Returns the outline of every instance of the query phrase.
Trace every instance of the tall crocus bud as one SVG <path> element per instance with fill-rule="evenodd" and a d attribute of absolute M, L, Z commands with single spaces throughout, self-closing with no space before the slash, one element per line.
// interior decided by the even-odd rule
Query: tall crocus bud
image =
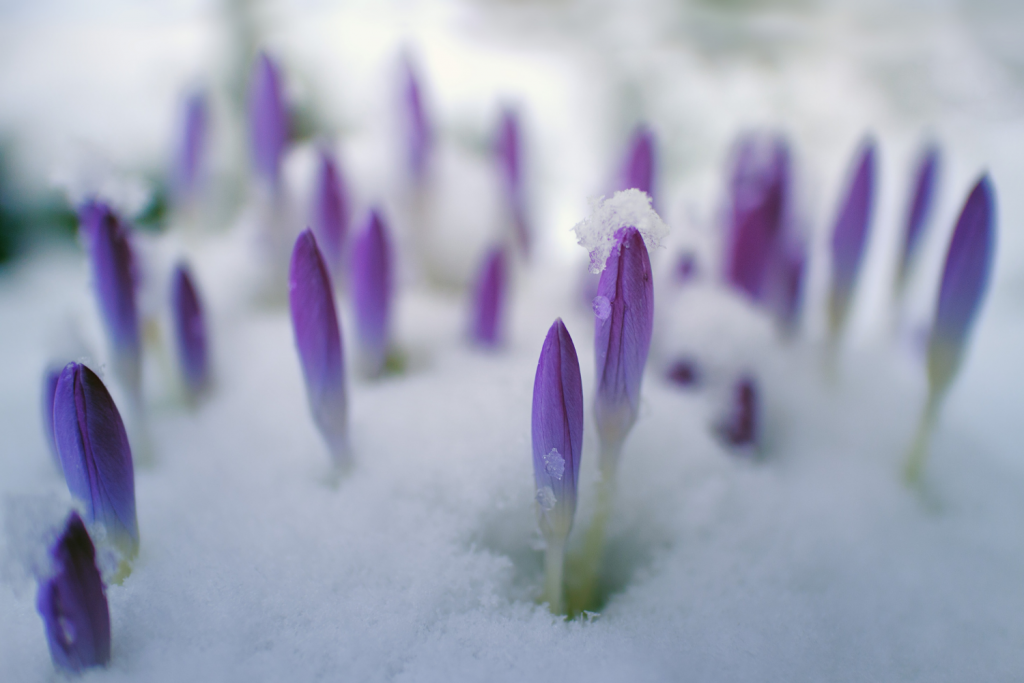
<path fill-rule="evenodd" d="M 102 381 L 87 366 L 72 362 L 63 369 L 55 391 L 54 406 L 54 434 L 67 486 L 72 495 L 83 503 L 87 520 L 101 524 L 106 530 L 110 541 L 125 556 L 122 572 L 126 572 L 127 564 L 138 553 L 139 537 L 136 514 L 133 463 L 128 439 L 118 410 Z"/>
<path fill-rule="evenodd" d="M 471 327 L 471 337 L 473 342 L 483 347 L 497 347 L 501 342 L 501 326 L 508 283 L 505 249 L 495 248 L 488 253 L 476 283 L 474 292 Z"/>
<path fill-rule="evenodd" d="M 621 177 L 618 189 L 622 190 L 636 188 L 654 198 L 655 169 L 654 140 L 652 131 L 646 125 L 640 124 L 634 130 L 621 173 Z"/>
<path fill-rule="evenodd" d="M 838 211 L 831 241 L 832 277 L 828 309 L 829 332 L 833 340 L 838 339 L 845 324 L 857 277 L 865 249 L 874 200 L 876 144 L 870 139 L 862 143 L 852 178 Z"/>
<path fill-rule="evenodd" d="M 606 478 L 614 476 L 621 447 L 638 414 L 641 382 L 652 336 L 654 307 L 652 274 L 648 253 L 641 234 L 633 226 L 618 230 L 598 286 L 598 293 L 594 300 L 597 392 L 595 407 L 595 415 L 601 448 L 601 471 Z"/>
<path fill-rule="evenodd" d="M 187 201 L 195 195 L 199 188 L 202 178 L 202 159 L 207 136 L 208 120 L 208 111 L 206 99 L 202 92 L 195 92 L 188 99 L 185 105 L 183 126 L 173 169 L 174 189 L 179 201 Z"/>
<path fill-rule="evenodd" d="M 416 183 L 423 183 L 428 173 L 430 154 L 433 144 L 433 134 L 426 111 L 420 80 L 410 57 L 406 56 L 403 60 L 403 100 L 405 115 L 407 147 L 410 172 Z"/>
<path fill-rule="evenodd" d="M 52 367 L 45 370 L 43 381 L 42 406 L 42 413 L 44 433 L 52 456 L 60 469 L 60 460 L 54 436 L 53 409 L 55 393 L 61 370 Z"/>
<path fill-rule="evenodd" d="M 291 258 L 289 282 L 290 309 L 295 338 L 306 386 L 308 399 L 315 423 L 327 442 L 336 466 L 343 471 L 350 466 L 347 405 L 343 349 L 331 282 L 327 269 L 312 232 L 307 229 L 297 238 Z"/>
<path fill-rule="evenodd" d="M 88 668 L 106 665 L 110 661 L 111 633 L 109 610 L 102 580 L 95 561 L 95 549 L 83 522 L 75 511 L 68 516 L 64 531 L 51 550 L 53 575 L 40 581 L 37 597 L 37 608 L 43 619 L 52 660 L 57 667 L 73 673 L 79 673 Z"/>
<path fill-rule="evenodd" d="M 994 190 L 986 173 L 975 185 L 968 197 L 958 219 L 946 258 L 928 350 L 929 397 L 905 473 L 909 482 L 917 481 L 925 458 L 928 434 L 936 416 L 940 402 L 959 369 L 968 338 L 988 284 L 995 249 L 994 206 Z"/>
<path fill-rule="evenodd" d="M 576 507 L 579 470 L 583 436 L 583 402 L 581 377 L 577 354 L 571 338 L 561 319 L 556 319 L 548 332 L 542 347 L 535 378 L 532 411 L 532 443 L 538 522 L 547 544 L 545 558 L 546 577 L 544 597 L 553 613 L 563 613 L 562 578 L 565 543 L 572 525 Z"/>
<path fill-rule="evenodd" d="M 209 361 L 207 343 L 207 334 L 202 305 L 187 264 L 181 262 L 173 273 L 171 290 L 174 333 L 179 363 L 185 387 L 191 399 L 195 399 L 204 391 L 209 381 Z"/>
<path fill-rule="evenodd" d="M 345 243 L 349 221 L 349 205 L 344 183 L 336 162 L 328 150 L 322 148 L 319 153 L 319 162 L 314 189 L 310 216 L 312 229 L 332 274 L 337 278 L 343 264 Z"/>
<path fill-rule="evenodd" d="M 933 144 L 925 149 L 918 162 L 914 179 L 913 194 L 908 210 L 901 254 L 897 272 L 896 285 L 897 294 L 903 291 L 909 269 L 915 257 L 933 206 L 934 191 L 940 160 L 939 149 Z"/>
<path fill-rule="evenodd" d="M 360 349 L 361 363 L 369 376 L 377 376 L 384 370 L 389 344 L 392 291 L 391 252 L 385 224 L 378 210 L 374 209 L 370 212 L 365 229 L 355 239 L 352 247 L 351 270 L 351 283 L 356 322 L 356 331 Z"/>
<path fill-rule="evenodd" d="M 112 363 L 116 374 L 137 401 L 140 393 L 141 371 L 141 344 L 136 299 L 133 257 L 127 228 L 107 204 L 97 201 L 90 201 L 81 208 L 79 213 L 80 225 L 89 253 L 98 305 L 110 341 Z"/>
<path fill-rule="evenodd" d="M 265 52 L 260 52 L 254 64 L 249 86 L 248 99 L 248 117 L 250 152 L 255 173 L 270 188 L 275 190 L 279 187 L 281 161 L 289 138 L 289 120 L 283 96 L 278 67 Z"/>
<path fill-rule="evenodd" d="M 737 448 L 756 448 L 758 444 L 760 428 L 759 423 L 759 401 L 757 388 L 754 379 L 749 376 L 743 376 L 734 385 L 729 410 L 725 418 L 717 427 L 717 431 L 724 442 L 730 446 Z"/>
<path fill-rule="evenodd" d="M 525 215 L 525 204 L 521 166 L 521 149 L 519 121 L 516 112 L 511 109 L 504 109 L 502 114 L 495 145 L 495 152 L 515 233 L 516 243 L 524 255 L 529 253 L 531 238 Z"/>

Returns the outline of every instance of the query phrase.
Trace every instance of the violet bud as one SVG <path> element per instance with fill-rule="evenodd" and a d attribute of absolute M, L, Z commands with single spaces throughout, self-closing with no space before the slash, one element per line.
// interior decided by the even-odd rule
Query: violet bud
<path fill-rule="evenodd" d="M 729 411 L 725 419 L 717 427 L 718 433 L 725 443 L 736 448 L 756 448 L 759 440 L 759 400 L 755 380 L 749 376 L 743 376 L 734 384 Z"/>
<path fill-rule="evenodd" d="M 52 660 L 57 667 L 72 673 L 79 673 L 90 667 L 104 666 L 110 661 L 111 633 L 109 610 L 102 580 L 95 561 L 95 549 L 87 531 L 77 512 L 72 512 L 68 517 L 64 531 L 51 550 L 54 574 L 40 581 L 37 597 L 37 608 L 43 619 Z"/>
<path fill-rule="evenodd" d="M 670 365 L 666 373 L 666 377 L 670 382 L 683 387 L 692 387 L 697 386 L 700 382 L 700 372 L 696 361 L 691 358 L 679 358 Z"/>
<path fill-rule="evenodd" d="M 505 192 L 514 227 L 516 243 L 523 254 L 528 254 L 531 240 L 529 227 L 526 222 L 520 157 L 521 150 L 519 122 L 516 112 L 510 109 L 504 109 L 502 114 L 495 146 L 495 153 L 504 183 Z"/>
<path fill-rule="evenodd" d="M 618 189 L 622 190 L 636 188 L 654 198 L 655 167 L 654 140 L 652 131 L 645 124 L 639 124 L 633 132 L 621 173 L 621 178 Z"/>
<path fill-rule="evenodd" d="M 365 228 L 354 240 L 350 267 L 352 293 L 356 323 L 356 329 L 363 365 L 370 376 L 379 375 L 384 369 L 389 345 L 392 296 L 391 252 L 386 227 L 378 209 L 372 209 Z"/>
<path fill-rule="evenodd" d="M 97 375 L 86 366 L 72 362 L 63 369 L 55 391 L 54 406 L 54 434 L 67 486 L 72 495 L 83 503 L 87 520 L 104 526 L 113 544 L 129 559 L 137 555 L 139 540 L 136 511 L 132 454 L 120 414 L 105 386 Z"/>
<path fill-rule="evenodd" d="M 615 469 L 620 448 L 638 415 L 641 382 L 652 336 L 654 307 L 652 274 L 648 253 L 641 234 L 635 227 L 624 227 L 615 233 L 616 242 L 609 255 L 598 286 L 598 293 L 594 300 L 597 392 L 595 414 L 602 455 L 601 469 L 610 475 Z"/>
<path fill-rule="evenodd" d="M 54 398 L 61 369 L 52 367 L 46 370 L 44 374 L 42 402 L 42 408 L 43 426 L 50 452 L 59 469 L 61 468 L 60 459 L 55 441 L 53 415 Z"/>
<path fill-rule="evenodd" d="M 172 277 L 172 311 L 174 332 L 179 364 L 186 389 L 193 399 L 203 392 L 209 381 L 209 362 L 206 326 L 202 306 L 189 269 L 186 263 L 180 263 L 176 268 Z"/>
<path fill-rule="evenodd" d="M 902 290 L 911 264 L 916 254 L 933 206 L 934 190 L 939 169 L 940 157 L 939 149 L 934 145 L 929 145 L 922 154 L 918 162 L 914 179 L 913 195 L 908 210 L 903 245 L 898 268 L 896 281 L 897 291 Z"/>
<path fill-rule="evenodd" d="M 783 331 L 787 334 L 794 334 L 799 324 L 803 297 L 804 283 L 807 261 L 803 244 L 794 243 L 783 247 L 779 265 L 779 294 L 776 306 L 776 318 Z"/>
<path fill-rule="evenodd" d="M 545 537 L 551 543 L 565 540 L 572 526 L 577 500 L 577 491 L 583 436 L 583 402 L 581 376 L 576 350 L 567 329 L 559 317 L 551 326 L 543 344 L 535 377 L 532 410 L 532 444 L 538 520 Z"/>
<path fill-rule="evenodd" d="M 966 343 L 984 295 L 990 276 L 995 249 L 994 190 L 987 174 L 980 178 L 970 193 L 959 216 L 947 253 L 928 351 L 928 369 L 932 394 L 939 395 L 946 389 L 958 370 Z"/>
<path fill-rule="evenodd" d="M 349 223 L 349 205 L 345 185 L 335 160 L 327 150 L 321 149 L 319 153 L 319 164 L 314 189 L 311 213 L 311 226 L 331 273 L 337 277 L 344 262 L 344 251 Z"/>
<path fill-rule="evenodd" d="M 403 102 L 405 110 L 407 146 L 410 172 L 416 182 L 421 183 L 425 180 L 428 170 L 430 155 L 433 144 L 433 133 L 426 113 L 420 80 L 409 55 L 403 59 Z"/>
<path fill-rule="evenodd" d="M 492 250 L 488 253 L 475 286 L 472 314 L 471 337 L 474 343 L 486 347 L 497 347 L 501 342 L 502 337 L 501 330 L 502 316 L 504 311 L 508 281 L 505 251 L 500 247 Z"/>
<path fill-rule="evenodd" d="M 674 282 L 677 284 L 683 284 L 692 280 L 697 276 L 699 271 L 697 257 L 692 251 L 685 251 L 677 255 L 672 272 Z"/>
<path fill-rule="evenodd" d="M 305 381 L 308 399 L 315 423 L 327 442 L 336 465 L 343 469 L 349 467 L 348 421 L 343 348 L 330 277 L 312 231 L 307 229 L 298 236 L 292 253 L 289 280 L 289 296 L 291 316 L 296 343 Z"/>
<path fill-rule="evenodd" d="M 202 178 L 202 164 L 204 149 L 206 144 L 209 115 L 206 98 L 202 92 L 195 92 L 188 99 L 185 106 L 183 127 L 175 161 L 173 178 L 175 192 L 179 200 L 187 200 L 195 195 L 200 186 Z"/>
<path fill-rule="evenodd" d="M 832 260 L 832 279 L 829 303 L 829 329 L 834 339 L 838 337 L 845 323 L 856 280 L 865 249 L 874 200 L 876 144 L 872 138 L 862 143 L 853 175 L 838 211 L 831 242 Z"/>
<path fill-rule="evenodd" d="M 289 119 L 283 96 L 278 67 L 265 52 L 260 52 L 255 60 L 249 86 L 248 99 L 248 117 L 250 152 L 255 173 L 271 188 L 275 190 L 279 187 L 281 162 L 289 137 Z"/>

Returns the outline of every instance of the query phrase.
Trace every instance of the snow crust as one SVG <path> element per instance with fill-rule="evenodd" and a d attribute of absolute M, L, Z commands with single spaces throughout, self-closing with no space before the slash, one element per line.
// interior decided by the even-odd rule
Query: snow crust
<path fill-rule="evenodd" d="M 635 227 L 640 233 L 648 250 L 662 246 L 662 241 L 669 231 L 668 227 L 653 208 L 651 197 L 637 188 L 616 192 L 608 199 L 601 197 L 592 200 L 590 215 L 573 227 L 579 244 L 589 252 L 590 258 L 589 272 L 597 274 L 604 270 L 608 257 L 615 242 L 615 235 L 618 230 L 625 227 Z"/>

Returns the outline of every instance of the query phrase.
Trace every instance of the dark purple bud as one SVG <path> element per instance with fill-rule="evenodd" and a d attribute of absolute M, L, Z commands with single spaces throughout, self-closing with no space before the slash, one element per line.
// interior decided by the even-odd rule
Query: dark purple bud
<path fill-rule="evenodd" d="M 54 434 L 67 486 L 72 495 L 84 504 L 86 519 L 104 526 L 113 544 L 130 559 L 137 554 L 139 542 L 136 512 L 132 454 L 120 414 L 102 381 L 87 366 L 72 362 L 63 369 L 55 391 L 54 406 Z"/>
<path fill-rule="evenodd" d="M 838 212 L 831 240 L 832 258 L 832 280 L 829 304 L 829 326 L 833 337 L 838 336 L 845 322 L 861 262 L 863 258 L 871 218 L 874 199 L 876 145 L 873 139 L 867 139 L 861 146 L 853 175 Z"/>
<path fill-rule="evenodd" d="M 407 55 L 403 61 L 403 100 L 405 107 L 406 129 L 410 171 L 416 182 L 423 182 L 427 174 L 430 155 L 433 143 L 433 133 L 426 113 L 420 80 L 411 59 Z"/>
<path fill-rule="evenodd" d="M 209 362 L 207 340 L 207 333 L 202 306 L 187 264 L 181 262 L 176 268 L 172 277 L 172 311 L 175 339 L 180 367 L 185 386 L 193 399 L 203 392 L 209 381 Z"/>
<path fill-rule="evenodd" d="M 531 240 L 529 227 L 526 222 L 520 159 L 521 149 L 518 117 L 515 111 L 508 109 L 503 110 L 495 147 L 495 153 L 501 172 L 508 204 L 511 212 L 516 242 L 523 254 L 528 254 Z"/>
<path fill-rule="evenodd" d="M 43 619 L 52 660 L 57 667 L 78 674 L 89 667 L 104 666 L 110 661 L 111 633 L 109 610 L 102 580 L 95 561 L 95 548 L 83 523 L 77 512 L 72 512 L 69 516 L 63 533 L 51 550 L 53 574 L 40 582 L 37 597 L 37 608 Z"/>
<path fill-rule="evenodd" d="M 581 377 L 577 354 L 571 338 L 560 317 L 550 327 L 542 347 L 535 378 L 532 409 L 532 444 L 538 518 L 542 531 L 547 539 L 565 539 L 571 528 L 576 507 L 578 480 L 583 437 L 583 402 Z"/>
<path fill-rule="evenodd" d="M 691 358 L 680 358 L 673 362 L 669 367 L 666 373 L 666 378 L 673 383 L 685 387 L 692 387 L 697 386 L 700 382 L 700 372 L 696 361 Z"/>
<path fill-rule="evenodd" d="M 912 199 L 909 206 L 904 237 L 904 241 L 897 274 L 897 288 L 902 289 L 910 266 L 917 252 L 919 244 L 932 209 L 934 193 L 940 158 L 939 149 L 934 145 L 929 145 L 924 151 L 919 159 L 915 175 Z"/>
<path fill-rule="evenodd" d="M 696 256 L 693 252 L 687 251 L 681 253 L 677 256 L 673 270 L 673 279 L 678 284 L 682 284 L 688 282 L 697 276 L 698 270 L 698 264 Z"/>
<path fill-rule="evenodd" d="M 281 162 L 289 137 L 289 120 L 283 96 L 278 68 L 266 53 L 260 52 L 254 64 L 248 92 L 248 116 L 250 151 L 255 172 L 270 187 L 276 189 L 279 184 Z"/>
<path fill-rule="evenodd" d="M 597 391 L 595 413 L 603 456 L 614 460 L 602 463 L 602 470 L 609 466 L 614 470 L 619 450 L 638 414 L 641 382 L 652 336 L 654 307 L 652 274 L 648 253 L 641 235 L 635 227 L 625 227 L 615 233 L 616 240 L 600 278 L 597 295 L 594 300 Z"/>
<path fill-rule="evenodd" d="M 634 130 L 622 170 L 619 190 L 636 188 L 654 198 L 655 165 L 653 132 L 646 126 L 640 123 Z"/>
<path fill-rule="evenodd" d="M 345 243 L 349 222 L 349 206 L 344 182 L 337 165 L 331 154 L 322 148 L 319 153 L 320 160 L 314 189 L 311 213 L 311 226 L 324 257 L 332 273 L 337 276 L 343 263 Z"/>
<path fill-rule="evenodd" d="M 60 469 L 60 459 L 55 441 L 53 415 L 54 398 L 58 381 L 61 373 L 60 369 L 51 367 L 46 370 L 44 374 L 42 402 L 42 414 L 44 431 L 51 454 Z"/>
<path fill-rule="evenodd" d="M 938 394 L 944 391 L 958 370 L 966 343 L 988 284 L 995 250 L 994 191 L 987 173 L 980 178 L 967 198 L 956 225 L 946 258 L 928 352 L 929 378 L 932 392 Z"/>
<path fill-rule="evenodd" d="M 803 294 L 806 265 L 806 256 L 803 244 L 794 243 L 783 247 L 779 264 L 779 295 L 777 303 L 776 317 L 783 331 L 788 334 L 794 333 L 799 324 Z"/>
<path fill-rule="evenodd" d="M 308 399 L 315 423 L 329 445 L 336 465 L 345 469 L 350 463 L 348 444 L 348 422 L 343 349 L 331 282 L 327 269 L 312 232 L 307 229 L 297 239 L 291 258 L 289 300 L 295 338 L 306 386 Z"/>
<path fill-rule="evenodd" d="M 208 119 L 208 110 L 205 95 L 201 92 L 195 92 L 188 99 L 185 106 L 183 127 L 175 161 L 174 174 L 175 192 L 179 200 L 186 200 L 194 195 L 201 185 L 202 160 L 207 137 Z"/>
<path fill-rule="evenodd" d="M 741 448 L 751 447 L 756 449 L 759 439 L 758 393 L 754 379 L 749 376 L 742 376 L 734 386 L 729 411 L 724 421 L 718 425 L 718 432 L 723 441 L 732 447 Z"/>
<path fill-rule="evenodd" d="M 139 394 L 141 374 L 141 357 L 140 336 L 135 294 L 134 264 L 128 229 L 107 204 L 90 200 L 79 211 L 80 229 L 85 239 L 90 258 L 98 304 L 110 344 L 113 366 L 118 377 L 135 396 Z"/>
<path fill-rule="evenodd" d="M 385 224 L 378 210 L 374 209 L 370 213 L 366 227 L 355 239 L 352 247 L 351 274 L 352 294 L 356 319 L 356 330 L 364 363 L 368 374 L 374 377 L 383 371 L 388 351 L 390 332 L 390 315 L 392 299 L 391 252 Z"/>
<path fill-rule="evenodd" d="M 495 248 L 489 252 L 475 286 L 472 315 L 471 334 L 472 339 L 476 344 L 486 347 L 496 347 L 502 342 L 501 327 L 507 288 L 507 270 L 505 251 L 501 248 Z"/>

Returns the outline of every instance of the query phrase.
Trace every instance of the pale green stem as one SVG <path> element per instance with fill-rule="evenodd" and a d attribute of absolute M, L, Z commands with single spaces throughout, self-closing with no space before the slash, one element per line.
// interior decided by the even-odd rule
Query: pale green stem
<path fill-rule="evenodd" d="M 573 579 L 575 589 L 571 598 L 571 611 L 577 612 L 592 608 L 594 604 L 594 596 L 600 576 L 600 567 L 604 549 L 607 525 L 612 510 L 616 483 L 616 465 L 621 448 L 621 442 L 607 446 L 602 443 L 601 454 L 601 478 L 597 485 L 597 497 L 594 515 L 586 534 L 581 555 L 573 562 L 576 575 Z"/>
<path fill-rule="evenodd" d="M 920 418 L 915 436 L 904 467 L 904 479 L 908 486 L 918 485 L 927 456 L 929 439 L 936 417 L 941 396 L 935 391 L 929 393 L 928 400 Z"/>
<path fill-rule="evenodd" d="M 565 538 L 560 539 L 549 539 L 545 552 L 545 582 L 542 600 L 548 603 L 550 611 L 554 614 L 560 615 L 565 613 L 565 607 L 563 597 L 563 574 L 565 551 Z"/>

